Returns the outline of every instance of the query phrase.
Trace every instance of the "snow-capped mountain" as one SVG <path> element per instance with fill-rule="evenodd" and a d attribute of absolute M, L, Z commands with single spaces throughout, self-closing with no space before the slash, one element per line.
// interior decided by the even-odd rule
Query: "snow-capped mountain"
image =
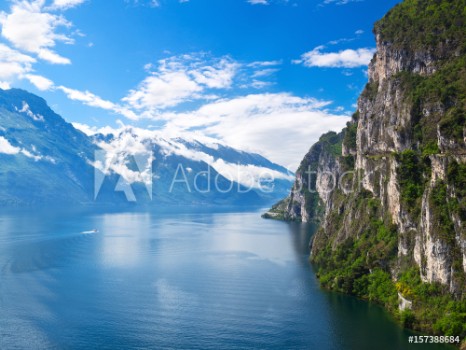
<path fill-rule="evenodd" d="M 237 150 L 205 137 L 198 139 L 191 137 L 166 138 L 161 132 L 126 126 L 116 129 L 96 130 L 92 132 L 77 125 L 80 131 L 51 110 L 43 99 L 22 90 L 0 90 L 0 204 L 4 206 L 13 205 L 58 204 L 63 203 L 89 205 L 97 204 L 110 205 L 136 204 L 150 206 L 165 203 L 180 205 L 203 204 L 207 205 L 228 204 L 264 204 L 286 195 L 294 176 L 284 168 L 269 161 L 260 155 Z"/>

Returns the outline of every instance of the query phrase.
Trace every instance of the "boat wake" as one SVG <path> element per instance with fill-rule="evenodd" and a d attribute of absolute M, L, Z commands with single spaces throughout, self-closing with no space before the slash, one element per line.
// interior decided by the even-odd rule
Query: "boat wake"
<path fill-rule="evenodd" d="M 82 233 L 80 234 L 92 234 L 100 232 L 96 229 L 93 230 L 80 232 Z"/>

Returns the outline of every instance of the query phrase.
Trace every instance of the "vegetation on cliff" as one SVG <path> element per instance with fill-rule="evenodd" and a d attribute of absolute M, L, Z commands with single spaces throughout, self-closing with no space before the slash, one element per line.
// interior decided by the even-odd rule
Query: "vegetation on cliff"
<path fill-rule="evenodd" d="M 380 35 L 382 41 L 388 42 L 397 48 L 411 50 L 409 51 L 431 49 L 433 53 L 442 53 L 447 46 L 457 49 L 462 53 L 466 52 L 466 37 L 465 32 L 466 20 L 466 0 L 405 0 L 392 9 L 380 20 L 374 25 L 374 32 Z"/>
<path fill-rule="evenodd" d="M 428 76 L 423 76 L 410 72 L 404 71 L 399 73 L 396 78 L 400 80 L 408 102 L 411 106 L 414 124 L 413 131 L 414 140 L 417 144 L 419 150 L 425 154 L 438 153 L 437 140 L 439 130 L 442 136 L 459 144 L 463 144 L 463 134 L 466 121 L 466 55 L 456 57 L 452 57 L 446 62 L 441 63 L 437 72 Z M 423 112 L 427 108 L 435 111 L 426 118 Z"/>

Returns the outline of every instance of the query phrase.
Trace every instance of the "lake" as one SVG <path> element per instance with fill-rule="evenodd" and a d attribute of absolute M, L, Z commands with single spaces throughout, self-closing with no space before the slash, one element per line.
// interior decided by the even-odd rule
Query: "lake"
<path fill-rule="evenodd" d="M 409 332 L 402 329 L 379 307 L 347 296 L 325 291 L 320 288 L 308 259 L 308 242 L 314 231 L 313 225 L 290 223 L 260 219 L 260 212 L 209 213 L 165 212 L 92 214 L 86 213 L 20 213 L 0 214 L 0 349 L 307 349 L 407 349 Z M 450 349 L 444 346 L 411 345 L 415 348 Z"/>

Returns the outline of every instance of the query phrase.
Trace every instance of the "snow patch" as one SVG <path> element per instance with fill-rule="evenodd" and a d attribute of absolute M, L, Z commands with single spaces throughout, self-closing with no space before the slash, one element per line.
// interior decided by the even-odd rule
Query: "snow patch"
<path fill-rule="evenodd" d="M 0 153 L 12 155 L 17 154 L 21 151 L 21 149 L 10 144 L 10 142 L 2 136 L 0 136 Z"/>
<path fill-rule="evenodd" d="M 55 159 L 49 156 L 44 156 L 39 153 L 34 145 L 32 145 L 32 152 L 24 148 L 16 147 L 12 145 L 4 136 L 0 136 L 0 153 L 11 155 L 21 154 L 36 161 L 42 160 L 47 161 L 53 164 L 57 163 Z"/>
<path fill-rule="evenodd" d="M 128 183 L 142 182 L 149 186 L 152 182 L 152 162 L 154 159 L 150 143 L 146 142 L 146 138 L 141 138 L 136 135 L 129 132 L 123 132 L 110 142 L 98 142 L 97 144 L 101 149 L 105 151 L 105 159 L 97 160 L 89 163 L 107 176 L 112 171 L 122 177 Z M 144 169 L 132 170 L 127 166 L 137 158 L 145 161 Z"/>
<path fill-rule="evenodd" d="M 34 114 L 31 110 L 27 102 L 23 101 L 22 104 L 22 108 L 20 109 L 19 110 L 16 106 L 15 108 L 18 112 L 23 113 L 24 113 L 35 121 L 45 122 L 43 121 L 45 121 L 43 116 L 39 114 Z"/>
<path fill-rule="evenodd" d="M 280 179 L 293 181 L 294 175 L 251 164 L 236 164 L 227 162 L 222 159 L 214 157 L 197 149 L 189 148 L 190 144 L 194 145 L 198 144 L 213 149 L 218 149 L 221 144 L 217 140 L 205 137 L 200 140 L 191 135 L 184 135 L 166 139 L 160 131 L 151 130 L 122 125 L 115 129 L 108 127 L 99 129 L 89 127 L 83 124 L 73 123 L 74 127 L 89 135 L 100 133 L 104 135 L 114 135 L 110 142 L 99 141 L 95 144 L 108 153 L 106 159 L 89 163 L 106 174 L 111 170 L 123 177 L 128 183 L 141 182 L 146 183 L 151 180 L 149 174 L 134 171 L 128 168 L 128 156 L 144 156 L 152 162 L 152 149 L 154 145 L 160 146 L 161 154 L 165 157 L 176 155 L 193 161 L 205 163 L 221 175 L 229 180 L 250 188 L 263 189 L 265 182 L 269 187 L 276 180 Z M 193 172 L 192 168 L 184 169 L 189 173 Z M 151 168 L 151 163 L 147 166 Z"/>
<path fill-rule="evenodd" d="M 215 159 L 214 157 L 203 152 L 187 148 L 185 144 L 171 140 L 169 142 L 162 140 L 165 142 L 159 142 L 159 146 L 161 146 L 163 153 L 167 156 L 174 154 L 192 160 L 206 163 L 214 169 L 221 175 L 229 180 L 240 184 L 249 188 L 262 189 L 264 185 L 264 182 L 270 183 L 274 180 L 280 179 L 292 181 L 294 177 L 293 175 L 284 173 L 264 167 L 258 166 L 251 164 L 237 164 L 226 162 L 222 159 Z"/>

